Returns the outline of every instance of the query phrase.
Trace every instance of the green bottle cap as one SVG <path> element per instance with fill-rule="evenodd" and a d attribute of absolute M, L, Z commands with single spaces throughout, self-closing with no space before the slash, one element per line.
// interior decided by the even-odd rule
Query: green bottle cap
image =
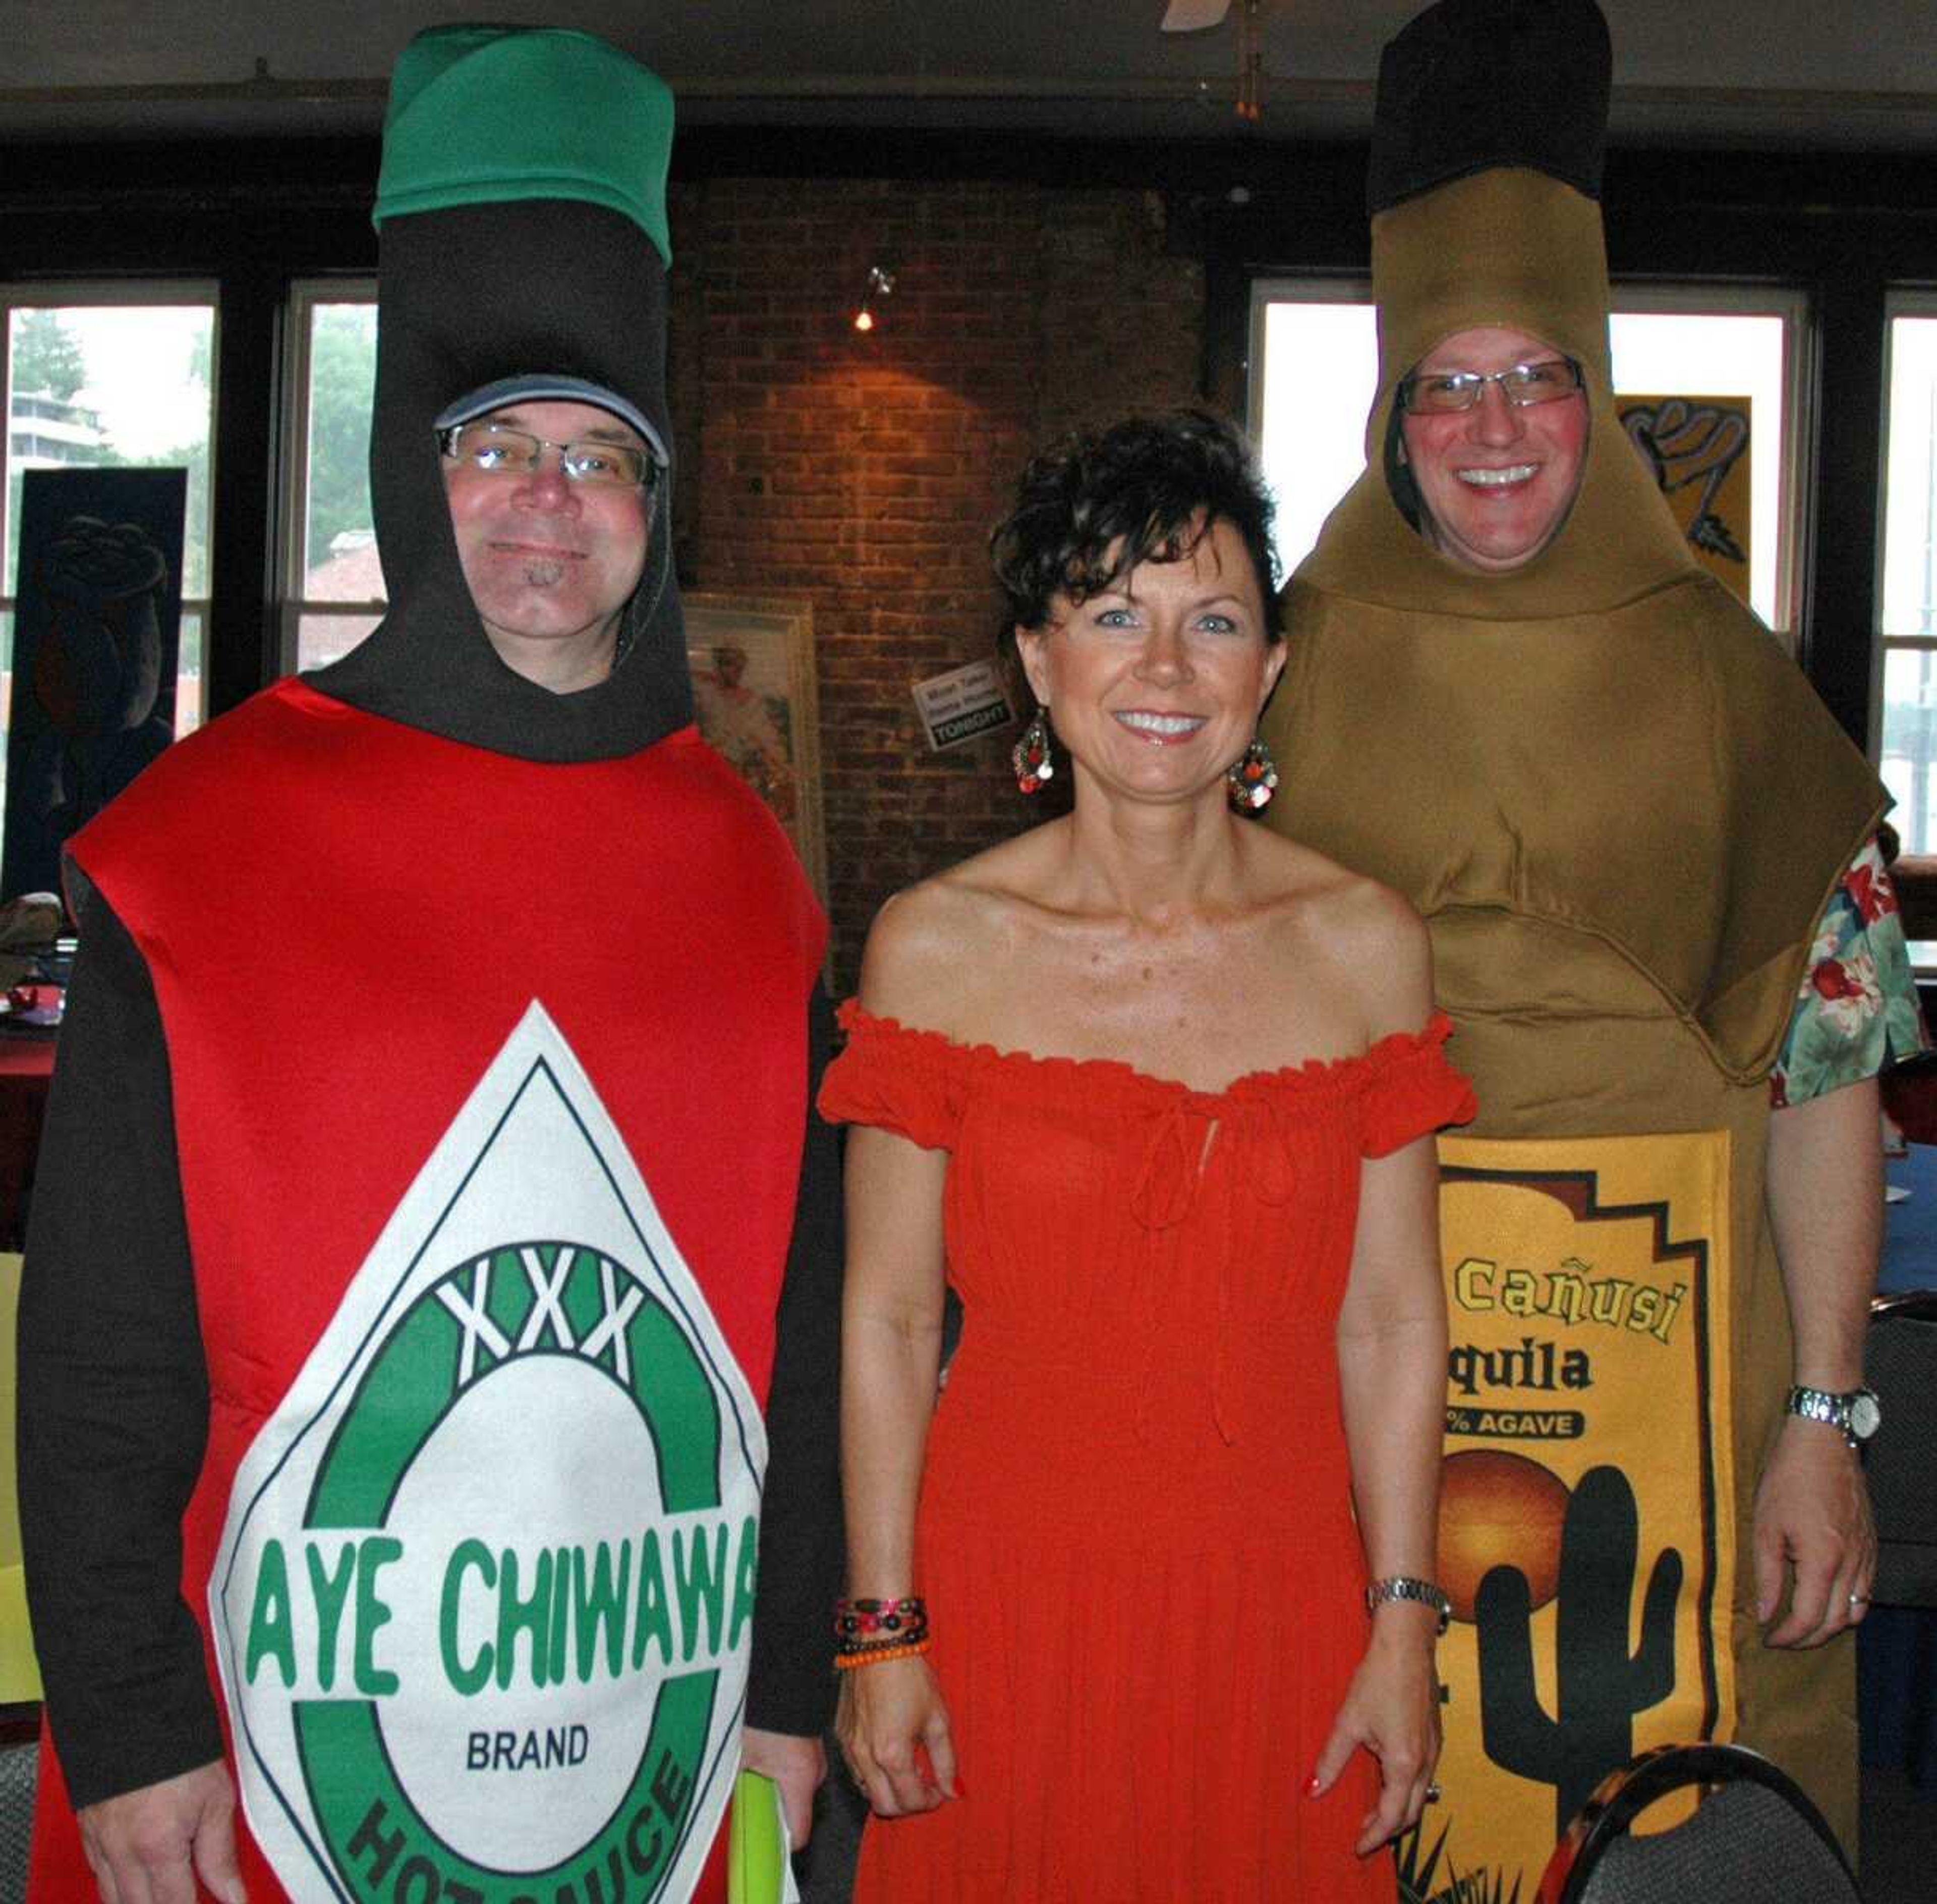
<path fill-rule="evenodd" d="M 457 206 L 523 199 L 576 199 L 605 206 L 634 220 L 671 265 L 665 189 L 674 126 L 674 97 L 664 82 L 629 56 L 596 36 L 574 31 L 453 25 L 420 33 L 401 54 L 393 76 L 374 220 Z"/>

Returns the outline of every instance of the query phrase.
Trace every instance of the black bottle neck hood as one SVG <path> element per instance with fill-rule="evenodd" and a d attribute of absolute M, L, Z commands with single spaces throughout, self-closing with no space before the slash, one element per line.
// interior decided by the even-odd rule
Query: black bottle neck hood
<path fill-rule="evenodd" d="M 317 689 L 349 704 L 441 737 L 530 760 L 568 763 L 635 753 L 692 720 L 692 694 L 671 550 L 670 468 L 656 486 L 644 572 L 623 618 L 613 671 L 596 686 L 560 695 L 529 681 L 503 662 L 492 644 L 463 578 L 444 487 L 435 420 L 454 400 L 504 377 L 539 373 L 581 378 L 620 395 L 657 425 L 661 442 L 672 441 L 665 395 L 666 272 L 662 255 L 623 214 L 580 199 L 519 200 L 459 205 L 386 218 L 381 228 L 377 369 L 370 451 L 374 520 L 390 606 L 378 629 L 345 658 L 307 677 Z"/>

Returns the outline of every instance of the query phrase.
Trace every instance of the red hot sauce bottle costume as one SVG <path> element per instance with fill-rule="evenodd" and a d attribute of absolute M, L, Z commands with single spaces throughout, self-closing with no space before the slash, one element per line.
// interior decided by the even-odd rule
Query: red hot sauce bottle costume
<path fill-rule="evenodd" d="M 1444 1805 L 1431 1818 L 1454 1868 L 1529 1895 L 1557 1833 L 1600 1778 L 1635 1751 L 1670 1740 L 1739 1738 L 1795 1773 L 1853 1843 L 1856 1775 L 1851 1642 L 1798 1652 L 1763 1645 L 1748 1549 L 1754 1490 L 1791 1379 L 1789 1317 L 1763 1200 L 1772 1066 L 1825 902 L 1886 804 L 1874 775 L 1764 628 L 1693 559 L 1614 413 L 1596 148 L 1591 184 L 1490 158 L 1408 196 L 1374 194 L 1373 258 L 1382 355 L 1366 473 L 1339 505 L 1290 587 L 1289 662 L 1264 725 L 1281 778 L 1272 823 L 1407 895 L 1429 924 L 1438 990 L 1481 1107 L 1471 1131 L 1441 1141 L 1442 1219 L 1452 1349 L 1439 1565 L 1457 1614 L 1440 1657 L 1450 1687 Z M 1572 512 L 1551 544 L 1514 573 L 1470 574 L 1435 553 L 1395 500 L 1396 385 L 1435 344 L 1484 325 L 1521 329 L 1581 361 L 1592 420 L 1584 475 Z M 1493 60 L 1525 25 L 1510 0 L 1425 15 L 1431 83 L 1399 86 L 1382 70 L 1380 110 L 1461 112 L 1457 47 Z M 1602 48 L 1598 126 L 1605 123 L 1606 29 L 1594 7 L 1550 7 L 1548 79 Z M 1517 102 L 1534 96 L 1496 72 L 1475 83 Z"/>
<path fill-rule="evenodd" d="M 942 1210 L 948 1278 L 963 1303 L 963 1332 L 928 1435 L 916 1539 L 917 1584 L 937 1623 L 933 1663 L 947 1699 L 965 1793 L 932 1814 L 871 1823 L 863 1839 L 858 1904 L 1132 1904 L 1181 1899 L 1393 1899 L 1391 1863 L 1355 1859 L 1350 1848 L 1376 1796 L 1376 1769 L 1363 1754 L 1321 1801 L 1301 1795 L 1367 1642 L 1364 1560 L 1353 1517 L 1332 1338 L 1355 1234 L 1361 1163 L 1472 1112 L 1471 1090 L 1441 1054 L 1447 1022 L 1383 1040 L 1361 1057 L 1248 1075 L 1213 1093 L 1149 1077 L 1125 1064 L 996 1052 L 872 1017 L 851 1003 L 841 1009 L 851 1038 L 822 1086 L 823 1112 L 950 1153 Z"/>
<path fill-rule="evenodd" d="M 838 1505 L 799 1506 L 823 1452 L 793 1453 L 790 1551 L 759 1572 L 768 1403 L 833 1395 L 832 1368 L 789 1374 L 775 1329 L 826 1346 L 825 1313 L 802 1323 L 795 1278 L 838 1258 L 822 1208 L 831 1146 L 810 1122 L 810 1014 L 825 925 L 779 826 L 692 729 L 662 483 L 643 580 L 610 679 L 577 696 L 552 696 L 505 669 L 487 641 L 459 575 L 430 422 L 450 399 L 537 362 L 617 393 L 668 441 L 652 317 L 663 310 L 663 262 L 629 210 L 550 196 L 386 217 L 374 476 L 392 614 L 350 663 L 273 688 L 169 752 L 74 844 L 84 940 L 73 1044 L 57 1076 L 23 1308 L 23 1502 L 53 1734 L 37 1827 L 33 1896 L 92 1899 L 68 1796 L 84 1804 L 226 1754 L 242 1790 L 241 1873 L 251 1897 L 685 1898 L 721 1895 L 717 1839 L 737 1763 L 756 1624 L 821 1632 L 838 1566 Z M 432 64 L 477 50 L 497 99 L 527 49 L 574 93 L 604 83 L 636 107 L 641 70 L 584 35 L 433 42 Z M 824 1645 L 756 1715 L 777 1730 L 817 1731 L 826 1681 Z M 556 267 L 506 291 L 502 258 L 544 256 Z M 118 1062 L 161 1080 L 116 1102 Z"/>

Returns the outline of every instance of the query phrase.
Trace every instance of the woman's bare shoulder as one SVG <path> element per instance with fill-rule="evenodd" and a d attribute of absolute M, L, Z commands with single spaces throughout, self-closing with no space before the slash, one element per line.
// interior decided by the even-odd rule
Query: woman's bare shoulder
<path fill-rule="evenodd" d="M 895 894 L 883 905 L 869 932 L 862 965 L 859 996 L 868 1011 L 911 1024 L 959 1036 L 979 1023 L 984 999 L 1002 990 L 1014 952 L 1015 914 L 1028 904 L 1029 874 L 1035 856 L 1027 835 L 989 850 Z"/>
<path fill-rule="evenodd" d="M 1293 905 L 1308 904 L 1347 914 L 1363 925 L 1372 926 L 1381 916 L 1417 917 L 1402 896 L 1369 876 L 1348 867 L 1297 838 L 1253 825 L 1244 829 L 1244 838 L 1259 857 L 1260 875 L 1272 892 Z"/>
<path fill-rule="evenodd" d="M 1321 958 L 1363 1013 L 1369 1038 L 1375 1040 L 1392 1031 L 1417 1029 L 1432 1010 L 1430 944 L 1426 925 L 1410 901 L 1395 890 L 1296 841 L 1274 837 L 1279 853 L 1274 870 L 1283 881 L 1281 902 L 1293 924 L 1300 958 Z"/>

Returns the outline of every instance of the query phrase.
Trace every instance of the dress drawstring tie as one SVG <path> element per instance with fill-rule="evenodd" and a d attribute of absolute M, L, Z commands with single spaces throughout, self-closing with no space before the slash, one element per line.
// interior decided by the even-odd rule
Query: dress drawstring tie
<path fill-rule="evenodd" d="M 1228 1095 L 1211 1100 L 1191 1094 L 1181 1098 L 1153 1117 L 1130 1200 L 1132 1217 L 1150 1235 L 1152 1242 L 1190 1217 L 1221 1153 L 1214 1210 L 1205 1210 L 1215 1226 L 1202 1240 L 1203 1251 L 1217 1266 L 1209 1402 L 1214 1426 L 1225 1446 L 1237 1442 L 1224 1405 L 1232 1325 L 1233 1228 L 1239 1172 L 1259 1199 L 1280 1207 L 1290 1199 L 1293 1175 L 1277 1108 L 1269 1100 Z M 1137 1421 L 1138 1439 L 1147 1441 L 1161 1326 L 1161 1294 L 1155 1277 L 1146 1277 L 1144 1283 L 1144 1356 Z"/>

